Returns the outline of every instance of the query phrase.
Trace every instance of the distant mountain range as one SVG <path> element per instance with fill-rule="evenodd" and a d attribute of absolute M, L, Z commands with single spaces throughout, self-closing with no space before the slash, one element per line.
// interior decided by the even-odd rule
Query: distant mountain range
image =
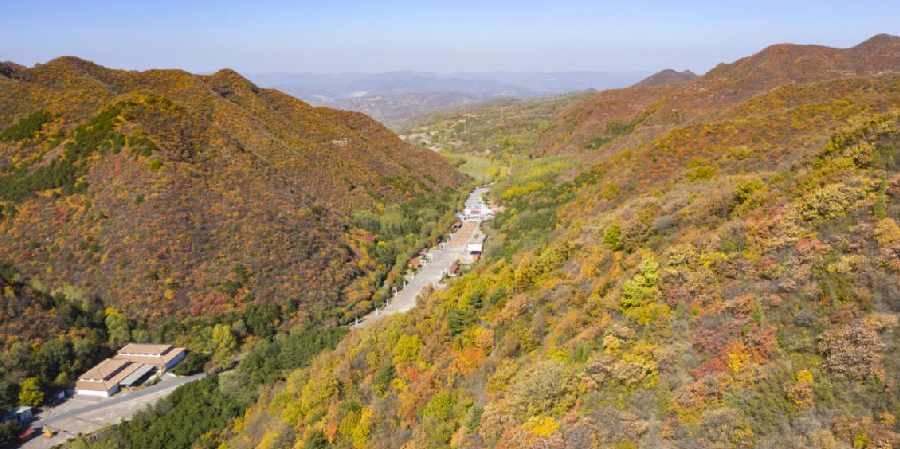
<path fill-rule="evenodd" d="M 649 72 L 493 72 L 477 73 L 467 72 L 445 73 L 400 71 L 380 73 L 349 73 L 327 74 L 299 73 L 271 73 L 245 74 L 248 78 L 261 86 L 275 88 L 313 104 L 363 112 L 390 126 L 397 127 L 423 115 L 464 106 L 469 107 L 496 97 L 529 97 L 560 94 L 591 89 L 602 90 L 629 86 L 649 76 Z"/>
<path fill-rule="evenodd" d="M 479 96 L 529 96 L 558 94 L 582 90 L 626 87 L 652 74 L 648 72 L 490 72 L 480 73 L 466 72 L 444 73 L 405 71 L 379 73 L 348 73 L 326 74 L 302 73 L 272 73 L 244 74 L 252 81 L 262 86 L 276 88 L 307 101 L 326 103 L 337 100 L 379 95 L 385 96 L 443 92 L 451 92 Z"/>

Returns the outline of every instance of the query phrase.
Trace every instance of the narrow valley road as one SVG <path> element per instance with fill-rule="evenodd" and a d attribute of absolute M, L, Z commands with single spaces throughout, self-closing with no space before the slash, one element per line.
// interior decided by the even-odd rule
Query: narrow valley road
<path fill-rule="evenodd" d="M 467 244 L 474 242 L 479 230 L 480 220 L 465 221 L 462 226 L 441 249 L 435 249 L 429 252 L 431 256 L 431 261 L 421 268 L 402 290 L 397 293 L 384 308 L 370 313 L 363 318 L 353 328 L 366 327 L 379 321 L 388 316 L 400 313 L 404 313 L 415 307 L 418 295 L 428 286 L 437 285 L 455 262 L 465 260 L 467 256 L 466 249 Z M 482 195 L 488 190 L 484 187 L 477 187 L 469 195 L 466 204 L 480 203 Z"/>

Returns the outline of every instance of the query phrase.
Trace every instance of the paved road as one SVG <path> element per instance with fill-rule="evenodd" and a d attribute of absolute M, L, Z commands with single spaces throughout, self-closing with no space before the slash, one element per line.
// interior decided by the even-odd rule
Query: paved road
<path fill-rule="evenodd" d="M 466 221 L 460 230 L 456 232 L 442 249 L 430 251 L 431 261 L 418 271 L 409 283 L 392 298 L 387 306 L 380 310 L 371 312 L 353 327 L 363 327 L 368 326 L 390 315 L 407 312 L 416 306 L 416 297 L 428 286 L 437 284 L 449 270 L 452 264 L 457 261 L 472 262 L 467 259 L 466 244 L 482 240 L 477 237 L 480 221 Z M 481 202 L 481 196 L 487 190 L 483 187 L 474 189 L 465 203 L 473 207 Z"/>
<path fill-rule="evenodd" d="M 158 384 L 129 393 L 124 393 L 96 403 L 79 408 L 67 411 L 48 417 L 42 419 L 41 422 L 46 426 L 53 427 L 53 424 L 66 419 L 93 412 L 109 407 L 117 406 L 123 403 L 137 400 L 143 397 L 167 390 L 173 390 L 179 386 L 192 381 L 202 378 L 206 374 L 197 374 L 197 375 L 182 377 L 164 381 Z"/>

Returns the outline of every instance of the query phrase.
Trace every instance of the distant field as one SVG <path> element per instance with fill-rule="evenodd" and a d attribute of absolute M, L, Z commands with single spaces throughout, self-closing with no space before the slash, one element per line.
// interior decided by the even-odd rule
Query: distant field
<path fill-rule="evenodd" d="M 486 183 L 496 180 L 503 171 L 500 163 L 493 161 L 488 157 L 457 153 L 445 152 L 441 152 L 440 154 L 448 159 L 463 173 L 472 177 L 477 181 L 481 183 Z"/>

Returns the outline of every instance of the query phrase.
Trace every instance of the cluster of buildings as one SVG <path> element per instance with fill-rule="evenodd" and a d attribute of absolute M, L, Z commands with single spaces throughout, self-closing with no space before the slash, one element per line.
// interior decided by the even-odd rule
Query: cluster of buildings
<path fill-rule="evenodd" d="M 482 205 L 483 206 L 468 207 L 462 212 L 457 215 L 464 221 L 484 221 L 493 219 L 495 214 L 494 210 Z"/>
<path fill-rule="evenodd" d="M 480 193 L 479 189 L 476 189 L 476 193 L 470 196 L 466 201 L 463 211 L 458 214 L 459 218 L 464 221 L 484 221 L 493 219 L 496 213 L 496 211 L 488 206 L 484 201 Z"/>
<path fill-rule="evenodd" d="M 122 389 L 140 385 L 154 375 L 159 375 L 173 367 L 185 357 L 185 349 L 163 344 L 139 344 L 131 343 L 120 349 L 115 356 L 104 360 L 80 376 L 75 386 L 76 395 L 84 395 L 106 397 L 112 396 Z"/>

